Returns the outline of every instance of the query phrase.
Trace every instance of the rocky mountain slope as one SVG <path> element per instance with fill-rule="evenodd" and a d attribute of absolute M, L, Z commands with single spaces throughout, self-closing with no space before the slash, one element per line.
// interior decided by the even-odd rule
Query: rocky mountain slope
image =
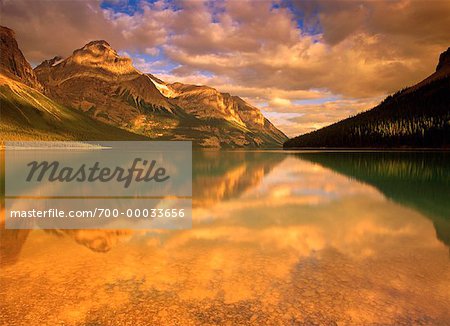
<path fill-rule="evenodd" d="M 339 147 L 343 148 L 360 147 L 386 148 L 393 147 L 435 148 L 450 147 L 450 47 L 441 55 L 435 72 L 423 81 L 411 87 L 406 88 L 387 98 L 375 108 L 318 130 L 289 140 L 284 144 L 284 148 L 319 147 Z"/>
<path fill-rule="evenodd" d="M 96 119 L 142 135 L 161 140 L 190 140 L 197 146 L 223 148 L 246 147 L 278 147 L 288 138 L 263 117 L 259 110 L 237 97 L 221 93 L 209 87 L 199 87 L 191 85 L 175 84 L 167 85 L 153 76 L 145 74 L 134 68 L 130 59 L 119 55 L 106 41 L 93 41 L 74 51 L 72 55 L 65 59 L 57 57 L 44 62 L 35 68 L 36 75 L 45 88 L 45 94 L 56 101 L 69 107 L 78 109 Z M 172 96 L 171 91 L 176 92 L 177 96 Z"/>
<path fill-rule="evenodd" d="M 40 91 L 43 89 L 30 65 L 26 60 L 23 54 L 20 50 L 16 41 L 14 32 L 8 28 L 0 26 L 0 46 L 1 50 L 0 55 L 0 73 L 8 77 L 21 82 Z"/>
<path fill-rule="evenodd" d="M 58 103 L 41 93 L 43 87 L 38 81 L 30 65 L 25 59 L 17 44 L 13 33 L 10 29 L 0 26 L 0 36 L 1 40 L 0 47 L 1 58 L 0 65 L 0 140 L 7 140 L 142 140 L 147 138 L 97 121 L 76 110 L 72 110 Z"/>
<path fill-rule="evenodd" d="M 58 57 L 45 61 L 35 68 L 36 75 L 45 87 L 45 94 L 64 105 L 81 110 L 102 121 L 121 126 L 125 126 L 138 115 L 146 111 L 159 111 L 172 114 L 176 109 L 161 94 L 147 76 L 143 75 L 132 66 L 131 59 L 119 56 L 106 41 L 95 41 L 87 44 L 83 47 L 74 51 L 72 56 L 62 59 Z"/>
<path fill-rule="evenodd" d="M 228 93 L 222 93 L 211 87 L 186 84 L 177 82 L 173 83 L 166 83 L 152 75 L 148 74 L 151 79 L 160 92 L 170 100 L 170 102 L 180 107 L 189 114 L 203 120 L 212 119 L 224 120 L 241 127 L 249 130 L 257 134 L 262 133 L 267 134 L 261 137 L 269 138 L 282 143 L 287 137 L 280 131 L 267 119 L 263 115 L 259 109 L 251 105 L 238 96 L 233 96 Z M 272 140 L 267 139 L 268 143 Z"/>

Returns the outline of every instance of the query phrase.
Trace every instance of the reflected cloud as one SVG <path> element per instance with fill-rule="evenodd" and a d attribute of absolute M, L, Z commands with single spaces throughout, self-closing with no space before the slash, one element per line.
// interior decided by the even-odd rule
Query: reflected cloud
<path fill-rule="evenodd" d="M 210 207 L 217 203 L 238 197 L 250 189 L 257 187 L 263 180 L 266 175 L 277 165 L 286 158 L 283 154 L 257 151 L 252 152 L 238 151 L 222 152 L 224 151 L 199 151 L 193 153 L 193 204 L 194 208 L 205 207 Z"/>
<path fill-rule="evenodd" d="M 129 322 L 136 324 L 222 324 L 226 321 L 235 324 L 391 324 L 444 324 L 449 319 L 447 303 L 450 299 L 450 262 L 447 248 L 436 236 L 433 225 L 421 212 L 388 199 L 372 185 L 327 168 L 323 164 L 286 153 L 274 153 L 254 154 L 200 154 L 194 165 L 194 193 L 198 201 L 194 206 L 194 225 L 192 229 L 179 231 L 167 230 L 126 233 L 102 231 L 79 231 L 69 232 L 60 237 L 38 230 L 29 234 L 15 263 L 4 266 L 1 287 L 6 299 L 1 311 L 1 318 L 12 321 L 19 313 L 24 314 L 18 302 L 33 302 L 33 309 L 25 312 L 26 320 L 37 321 L 44 316 L 47 323 L 63 322 L 68 325 L 89 324 L 111 325 Z M 391 175 L 398 175 L 389 163 L 385 162 Z M 361 158 L 365 172 L 380 169 L 367 167 Z M 340 164 L 350 163 L 339 158 Z"/>
<path fill-rule="evenodd" d="M 449 199 L 450 187 L 450 155 L 446 152 L 429 153 L 425 152 L 365 152 L 361 153 L 353 152 L 342 152 L 340 153 L 302 153 L 296 155 L 302 159 L 319 164 L 324 167 L 332 169 L 338 173 L 345 175 L 372 186 L 390 199 L 400 204 L 411 208 L 420 212 L 433 221 L 438 238 L 450 248 L 450 203 Z"/>

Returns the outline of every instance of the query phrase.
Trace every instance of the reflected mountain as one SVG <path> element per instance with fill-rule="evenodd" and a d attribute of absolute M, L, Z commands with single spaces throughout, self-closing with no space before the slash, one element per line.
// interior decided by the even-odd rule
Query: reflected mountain
<path fill-rule="evenodd" d="M 51 234 L 58 238 L 68 237 L 77 243 L 89 249 L 94 252 L 101 253 L 106 253 L 119 243 L 133 234 L 133 230 L 66 230 L 50 229 L 48 230 L 44 230 L 46 233 Z M 0 266 L 14 265 L 19 260 L 22 249 L 29 235 L 34 230 L 28 229 L 5 229 L 4 223 L 0 223 Z M 4 211 L 0 213 L 4 216 Z"/>
<path fill-rule="evenodd" d="M 4 224 L 0 224 L 0 266 L 8 265 L 16 263 L 18 259 L 23 246 L 26 241 L 31 230 L 8 230 L 4 228 Z M 0 212 L 3 217 L 4 211 Z"/>
<path fill-rule="evenodd" d="M 283 154 L 272 152 L 233 152 L 203 151 L 193 153 L 193 208 L 205 208 L 210 207 L 219 202 L 236 198 L 246 191 L 257 186 L 270 171 L 287 156 Z M 44 230 L 48 233 L 60 237 L 68 237 L 77 243 L 95 252 L 108 252 L 124 238 L 128 238 L 134 231 L 126 230 L 96 230 Z M 2 264 L 14 264 L 31 230 L 6 230 L 4 224 L 4 152 L 0 151 L 1 167 L 0 179 L 1 183 L 1 192 L 0 196 L 2 208 L 0 214 L 2 219 L 0 224 L 1 258 Z"/>
<path fill-rule="evenodd" d="M 446 152 L 304 152 L 293 154 L 300 158 L 333 170 L 339 173 L 375 187 L 388 198 L 400 204 L 411 208 L 421 213 L 433 221 L 438 239 L 450 247 L 450 153 Z"/>
<path fill-rule="evenodd" d="M 52 324 L 83 325 L 149 324 L 190 325 L 212 324 L 261 325 L 265 324 L 302 325 L 318 324 L 373 325 L 447 324 L 450 280 L 448 247 L 438 240 L 432 223 L 423 214 L 386 198 L 374 187 L 356 180 L 357 169 L 344 158 L 340 159 L 350 171 L 348 176 L 286 152 L 276 153 L 203 152 L 195 153 L 193 187 L 195 202 L 193 228 L 184 230 L 132 231 L 128 234 L 107 230 L 31 230 L 23 246 L 22 231 L 8 230 L 5 245 L 19 252 L 14 262 L 2 267 L 0 290 L 4 297 L 0 310 L 0 324 L 14 324 L 20 317 L 27 325 Z M 378 167 L 376 158 L 367 161 L 357 157 L 364 173 L 402 182 L 402 175 L 407 179 L 423 179 L 415 170 L 426 175 L 422 182 L 436 184 L 444 194 L 445 188 L 439 183 L 444 179 L 445 163 L 437 164 L 443 172 L 429 172 L 428 164 L 411 164 L 410 160 L 381 160 Z"/>
<path fill-rule="evenodd" d="M 287 157 L 283 153 L 255 151 L 232 151 L 228 152 L 218 151 L 199 151 L 193 153 L 193 208 L 209 207 L 220 201 L 224 201 L 239 197 L 242 193 L 258 185 L 269 172 L 277 165 Z"/>
<path fill-rule="evenodd" d="M 44 230 L 47 232 L 61 237 L 66 236 L 72 239 L 77 243 L 86 247 L 91 250 L 95 252 L 105 253 L 109 251 L 123 239 L 127 237 L 134 232 L 131 230 L 68 230 Z"/>

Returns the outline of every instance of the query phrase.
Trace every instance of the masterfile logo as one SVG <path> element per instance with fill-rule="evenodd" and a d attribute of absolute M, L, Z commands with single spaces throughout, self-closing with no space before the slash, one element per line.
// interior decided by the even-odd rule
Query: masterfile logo
<path fill-rule="evenodd" d="M 7 142 L 5 156 L 6 196 L 54 196 L 75 197 L 84 196 L 88 197 L 103 196 L 137 196 L 141 197 L 150 196 L 192 196 L 192 142 L 157 141 L 137 142 Z"/>
<path fill-rule="evenodd" d="M 166 174 L 166 168 L 157 166 L 156 160 L 149 161 L 141 158 L 135 158 L 132 163 L 130 168 L 127 169 L 119 166 L 113 168 L 107 167 L 101 167 L 100 162 L 95 162 L 93 166 L 89 167 L 82 163 L 79 167 L 65 166 L 61 166 L 60 162 L 56 161 L 51 162 L 45 161 L 39 162 L 34 160 L 26 165 L 31 168 L 25 181 L 30 182 L 34 179 L 39 182 L 45 181 L 48 182 L 108 182 L 115 181 L 123 184 L 123 187 L 128 188 L 132 182 L 163 182 L 168 180 L 170 176 Z"/>
<path fill-rule="evenodd" d="M 6 224 L 7 228 L 132 228 L 186 228 L 191 226 L 192 196 L 192 142 L 7 142 L 5 154 L 5 192 Z"/>

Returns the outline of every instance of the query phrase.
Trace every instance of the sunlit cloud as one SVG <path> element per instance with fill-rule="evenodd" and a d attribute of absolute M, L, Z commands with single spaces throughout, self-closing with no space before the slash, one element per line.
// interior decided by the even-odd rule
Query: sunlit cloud
<path fill-rule="evenodd" d="M 3 24 L 15 30 L 20 45 L 26 56 L 34 65 L 56 55 L 68 56 L 75 49 L 94 39 L 105 39 L 119 51 L 130 53 L 137 68 L 144 72 L 152 73 L 169 82 L 179 81 L 188 83 L 209 85 L 219 90 L 243 97 L 254 105 L 264 104 L 264 111 L 278 112 L 283 123 L 277 126 L 290 135 L 306 132 L 331 123 L 367 108 L 386 95 L 423 79 L 434 70 L 439 53 L 448 47 L 450 40 L 447 30 L 450 25 L 450 1 L 434 1 L 430 3 L 423 1 L 331 1 L 313 0 L 304 2 L 290 1 L 192 1 L 61 1 L 49 2 L 17 0 L 3 0 L 1 4 Z M 311 105 L 297 103 L 306 99 L 323 99 L 313 109 Z M 303 114 L 295 120 L 281 118 L 285 112 L 295 112 Z M 329 101 L 333 96 L 339 101 Z"/>

